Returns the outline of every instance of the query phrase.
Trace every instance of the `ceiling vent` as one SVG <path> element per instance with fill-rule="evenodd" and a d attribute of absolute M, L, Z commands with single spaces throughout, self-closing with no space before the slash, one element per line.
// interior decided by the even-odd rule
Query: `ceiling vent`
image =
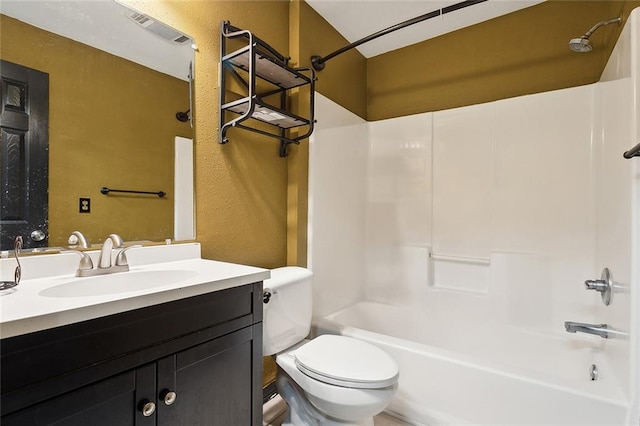
<path fill-rule="evenodd" d="M 174 29 L 160 22 L 156 21 L 148 16 L 137 12 L 131 12 L 128 17 L 142 27 L 147 30 L 168 41 L 171 41 L 180 44 L 184 44 L 191 41 L 190 37 L 177 31 Z"/>

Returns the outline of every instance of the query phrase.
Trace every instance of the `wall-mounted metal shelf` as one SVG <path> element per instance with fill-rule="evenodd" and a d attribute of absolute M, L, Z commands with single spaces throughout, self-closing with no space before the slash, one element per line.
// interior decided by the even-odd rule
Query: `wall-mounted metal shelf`
<path fill-rule="evenodd" d="M 314 108 L 315 74 L 312 68 L 293 68 L 288 65 L 289 58 L 284 57 L 269 45 L 248 31 L 234 27 L 228 22 L 223 22 L 221 28 L 220 111 L 219 143 L 223 144 L 228 143 L 227 131 L 233 127 L 250 131 L 280 140 L 280 157 L 287 157 L 287 146 L 298 143 L 312 134 L 314 125 Z M 299 88 L 309 84 L 309 117 L 305 118 L 288 111 L 288 99 L 291 89 Z M 231 101 L 226 100 L 229 75 L 238 81 L 245 91 L 241 98 Z M 262 130 L 243 122 L 252 119 L 274 126 L 277 133 Z M 227 53 L 227 43 L 233 39 L 239 39 L 248 43 L 231 53 Z M 289 136 L 290 130 L 296 128 L 304 128 L 294 137 Z M 260 85 L 261 93 L 257 93 L 257 78 L 266 83 Z M 277 99 L 278 105 L 274 105 L 266 99 Z M 234 114 L 232 119 L 230 113 Z"/>
<path fill-rule="evenodd" d="M 262 102 L 258 97 L 252 100 L 254 105 L 251 118 L 279 127 L 283 129 L 288 129 L 310 124 L 309 120 L 305 119 L 294 114 L 274 107 Z M 242 115 L 246 115 L 248 110 L 252 105 L 251 98 L 246 97 L 233 102 L 228 103 L 222 106 L 223 111 L 230 111 Z"/>

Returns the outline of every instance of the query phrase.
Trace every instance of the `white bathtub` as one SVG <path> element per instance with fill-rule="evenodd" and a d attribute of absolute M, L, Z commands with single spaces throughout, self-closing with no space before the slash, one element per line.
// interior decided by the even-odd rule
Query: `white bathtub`
<path fill-rule="evenodd" d="M 590 336 L 568 339 L 563 336 L 548 336 L 530 331 L 481 327 L 449 320 L 444 324 L 425 317 L 413 309 L 371 302 L 361 302 L 315 322 L 315 330 L 318 334 L 327 333 L 343 334 L 368 341 L 388 352 L 400 365 L 399 390 L 387 411 L 421 426 L 468 424 L 491 425 L 624 425 L 628 402 L 615 379 L 608 372 L 607 359 Z M 589 368 L 592 364 L 597 364 L 600 376 L 597 381 L 590 380 Z"/>

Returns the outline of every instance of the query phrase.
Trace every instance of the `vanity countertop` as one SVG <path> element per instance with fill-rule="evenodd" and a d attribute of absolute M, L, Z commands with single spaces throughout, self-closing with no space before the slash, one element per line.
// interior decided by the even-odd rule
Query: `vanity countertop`
<path fill-rule="evenodd" d="M 74 275 L 79 260 L 78 256 L 71 253 L 30 257 L 21 259 L 23 278 L 17 287 L 0 293 L 0 338 L 6 338 L 123 312 L 261 281 L 270 278 L 270 271 L 266 269 L 223 262 L 201 259 L 199 243 L 191 243 L 168 246 L 145 247 L 128 251 L 130 271 L 96 277 L 78 278 Z M 94 287 L 109 284 L 106 277 L 112 277 L 119 281 L 120 287 L 115 291 L 83 292 L 84 283 Z M 130 289 L 121 285 L 127 285 L 126 281 L 134 282 L 139 278 L 143 280 L 158 281 L 159 285 L 151 284 Z M 1 279 L 6 279 L 13 259 L 1 259 Z M 65 289 L 70 296 L 56 290 Z M 97 278 L 102 281 L 89 282 Z"/>

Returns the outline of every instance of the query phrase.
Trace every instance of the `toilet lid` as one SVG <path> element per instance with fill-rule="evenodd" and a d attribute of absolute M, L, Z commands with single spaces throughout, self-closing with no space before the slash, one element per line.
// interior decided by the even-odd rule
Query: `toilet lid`
<path fill-rule="evenodd" d="M 373 345 L 366 342 L 345 336 L 331 335 L 322 335 L 307 343 L 294 352 L 296 365 L 302 372 L 313 378 L 326 383 L 355 388 L 380 388 L 392 385 L 397 381 L 399 370 L 394 360 L 385 352 Z"/>

